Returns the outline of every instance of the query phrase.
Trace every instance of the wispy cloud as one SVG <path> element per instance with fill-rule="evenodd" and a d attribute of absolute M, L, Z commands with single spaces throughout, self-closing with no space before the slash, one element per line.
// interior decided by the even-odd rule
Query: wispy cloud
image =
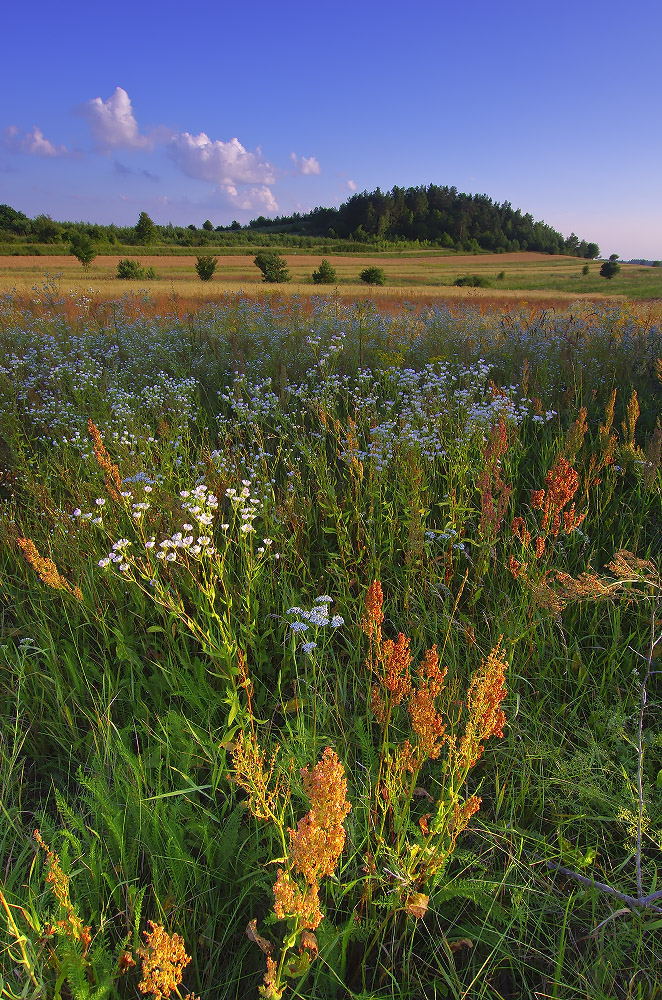
<path fill-rule="evenodd" d="M 321 168 L 318 160 L 314 157 L 303 157 L 299 158 L 293 151 L 290 156 L 294 166 L 295 172 L 302 175 L 317 175 L 321 174 Z"/>
<path fill-rule="evenodd" d="M 226 142 L 219 140 L 212 140 L 203 132 L 196 135 L 185 132 L 174 135 L 168 145 L 168 153 L 173 162 L 183 173 L 192 178 L 222 185 L 250 184 L 271 185 L 276 181 L 275 169 L 267 162 L 262 160 L 260 149 L 256 153 L 248 152 L 236 137 Z"/>
<path fill-rule="evenodd" d="M 357 186 L 354 180 L 350 179 L 347 182 L 347 187 L 350 191 L 354 192 L 357 190 Z"/>
<path fill-rule="evenodd" d="M 157 175 L 145 169 L 136 170 L 115 159 L 113 166 L 114 172 L 123 177 L 136 176 L 145 178 L 153 182 L 158 182 L 162 179 Z"/>
<path fill-rule="evenodd" d="M 19 129 L 13 125 L 6 129 L 3 138 L 3 144 L 9 151 L 48 158 L 52 158 L 71 155 L 70 151 L 64 146 L 57 146 L 47 139 L 38 127 L 34 126 L 32 131 L 21 134 Z"/>
<path fill-rule="evenodd" d="M 122 88 L 118 86 L 110 97 L 105 101 L 98 97 L 86 102 L 78 108 L 78 113 L 87 120 L 98 148 L 103 152 L 114 148 L 137 149 L 152 149 L 156 140 L 160 137 L 157 133 L 141 134 L 132 107 L 128 93 Z"/>

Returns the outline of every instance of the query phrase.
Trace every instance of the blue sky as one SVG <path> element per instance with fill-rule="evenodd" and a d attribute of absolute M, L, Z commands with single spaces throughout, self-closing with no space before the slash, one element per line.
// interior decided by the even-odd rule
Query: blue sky
<path fill-rule="evenodd" d="M 553 4 L 532 0 L 412 0 L 401 2 L 299 0 L 177 3 L 166 0 L 121 0 L 105 5 L 71 0 L 9 4 L 3 16 L 3 87 L 0 96 L 0 200 L 29 215 L 133 225 L 143 209 L 158 223 L 219 225 L 343 202 L 356 190 L 435 183 L 506 201 L 563 232 L 598 243 L 603 254 L 662 259 L 662 4 L 657 0 L 558 0 Z"/>

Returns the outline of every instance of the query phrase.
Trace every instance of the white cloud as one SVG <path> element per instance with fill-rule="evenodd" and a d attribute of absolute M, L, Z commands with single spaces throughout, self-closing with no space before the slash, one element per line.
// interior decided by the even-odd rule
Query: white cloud
<path fill-rule="evenodd" d="M 103 150 L 114 148 L 139 149 L 144 148 L 152 148 L 154 144 L 154 137 L 140 134 L 137 121 L 134 116 L 130 99 L 126 91 L 118 86 L 110 97 L 105 101 L 98 97 L 88 101 L 79 108 L 79 112 L 87 121 L 99 148 Z"/>
<path fill-rule="evenodd" d="M 270 213 L 278 213 L 279 207 L 270 188 L 265 185 L 248 188 L 239 192 L 233 184 L 226 184 L 220 186 L 220 191 L 225 197 L 230 206 L 244 211 L 259 212 L 259 214 Z"/>
<path fill-rule="evenodd" d="M 261 160 L 259 148 L 256 154 L 246 150 L 236 137 L 226 142 L 211 139 L 203 132 L 195 136 L 185 132 L 173 136 L 168 146 L 169 155 L 177 167 L 187 176 L 221 185 L 249 184 L 270 185 L 276 182 L 275 169 L 268 163 Z"/>
<path fill-rule="evenodd" d="M 347 182 L 347 187 L 350 191 L 354 192 L 357 190 L 357 186 L 354 180 L 349 179 Z"/>
<path fill-rule="evenodd" d="M 318 160 L 314 157 L 302 157 L 300 158 L 292 151 L 291 156 L 295 171 L 303 175 L 317 175 L 321 174 L 321 169 Z"/>
<path fill-rule="evenodd" d="M 34 126 L 32 132 L 25 133 L 22 137 L 16 126 L 10 126 L 5 133 L 3 144 L 11 151 L 49 158 L 71 155 L 69 151 L 65 146 L 56 146 L 45 137 L 43 133 L 38 127 Z"/>

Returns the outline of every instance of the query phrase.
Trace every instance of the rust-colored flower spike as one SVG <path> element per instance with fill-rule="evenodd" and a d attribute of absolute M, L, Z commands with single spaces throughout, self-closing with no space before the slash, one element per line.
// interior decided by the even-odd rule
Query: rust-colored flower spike
<path fill-rule="evenodd" d="M 41 581 L 53 589 L 64 590 L 79 600 L 83 600 L 83 594 L 79 587 L 72 587 L 68 582 L 59 572 L 56 565 L 51 559 L 41 556 L 33 541 L 28 538 L 20 537 L 16 539 L 18 545 L 21 549 L 26 560 L 36 571 Z"/>
<path fill-rule="evenodd" d="M 274 899 L 274 912 L 279 919 L 295 919 L 299 928 L 307 929 L 313 931 L 318 927 L 323 918 L 319 903 L 319 887 L 317 883 L 308 884 L 304 891 L 292 877 L 289 871 L 281 868 L 273 887 Z"/>
<path fill-rule="evenodd" d="M 115 501 L 119 501 L 122 484 L 121 475 L 120 477 L 118 466 L 112 463 L 110 456 L 104 444 L 100 431 L 90 417 L 88 421 L 88 432 L 93 442 L 94 452 L 97 463 L 106 474 L 105 485 L 106 490 L 110 497 Z"/>
<path fill-rule="evenodd" d="M 311 801 L 311 807 L 307 815 L 298 822 L 296 832 L 290 831 L 291 842 L 290 859 L 294 870 L 301 872 L 310 884 L 319 882 L 320 878 L 333 874 L 343 849 L 345 841 L 344 819 L 352 808 L 347 799 L 347 783 L 342 764 L 331 747 L 326 749 L 310 775 L 307 768 L 301 771 L 305 791 Z"/>
<path fill-rule="evenodd" d="M 511 524 L 511 530 L 514 536 L 518 538 L 524 546 L 529 546 L 531 539 L 531 533 L 527 528 L 524 519 L 520 516 L 514 518 Z M 544 494 L 544 490 L 539 492 Z M 540 505 L 542 507 L 542 499 Z"/>
<path fill-rule="evenodd" d="M 48 873 L 45 880 L 49 884 L 54 895 L 62 907 L 69 909 L 71 906 L 69 895 L 69 877 L 61 870 L 59 855 L 46 844 L 41 835 L 39 830 L 35 828 L 33 836 L 36 842 L 46 853 L 46 859 L 45 863 L 48 867 Z"/>
<path fill-rule="evenodd" d="M 168 935 L 162 925 L 149 921 L 151 930 L 143 932 L 146 939 L 146 945 L 137 950 L 142 959 L 142 978 L 137 987 L 143 993 L 151 993 L 156 1000 L 169 997 L 172 991 L 176 990 L 182 980 L 183 969 L 190 963 L 191 959 L 186 952 L 183 939 L 178 934 Z"/>
<path fill-rule="evenodd" d="M 417 760 L 419 767 L 427 759 L 438 759 L 445 739 L 446 727 L 442 717 L 436 710 L 435 699 L 443 688 L 447 669 L 440 669 L 436 644 L 425 653 L 417 672 L 420 679 L 418 688 L 410 698 L 407 707 L 417 739 Z"/>
<path fill-rule="evenodd" d="M 69 877 L 63 872 L 58 854 L 45 843 L 38 829 L 36 829 L 33 835 L 36 842 L 46 853 L 45 863 L 49 869 L 45 879 L 59 904 L 66 913 L 66 917 L 56 922 L 56 926 L 67 938 L 81 942 L 83 946 L 83 955 L 86 955 L 91 939 L 91 928 L 85 925 L 76 912 L 70 899 L 69 890 Z"/>
<path fill-rule="evenodd" d="M 573 499 L 578 486 L 579 478 L 577 472 L 563 456 L 559 456 L 554 465 L 548 472 L 545 477 L 547 488 L 543 511 L 542 527 L 545 531 L 549 530 L 555 538 L 558 534 L 560 529 L 560 513 L 563 507 Z"/>
<path fill-rule="evenodd" d="M 267 956 L 267 970 L 264 976 L 264 984 L 258 988 L 258 995 L 266 1000 L 280 1000 L 286 990 L 286 985 L 278 986 L 278 970 L 277 963 L 271 958 Z"/>
<path fill-rule="evenodd" d="M 365 603 L 365 613 L 362 622 L 362 628 L 365 634 L 372 639 L 373 634 L 378 644 L 381 642 L 381 626 L 384 620 L 383 607 L 383 593 L 380 581 L 375 580 L 369 586 L 366 594 Z"/>
<path fill-rule="evenodd" d="M 465 732 L 460 741 L 457 750 L 457 764 L 463 770 L 467 770 L 474 766 L 484 751 L 483 745 L 491 736 L 502 737 L 506 717 L 500 706 L 506 696 L 505 675 L 508 664 L 501 646 L 502 636 L 472 678 L 467 697 L 468 718 Z"/>
<path fill-rule="evenodd" d="M 637 390 L 634 390 L 626 408 L 626 418 L 621 424 L 623 435 L 623 443 L 625 447 L 634 448 L 635 444 L 635 434 L 636 426 L 640 413 Z"/>
<path fill-rule="evenodd" d="M 288 794 L 288 775 L 281 772 L 276 768 L 278 749 L 274 750 L 268 762 L 266 752 L 260 748 L 254 732 L 244 733 L 240 729 L 231 752 L 232 756 L 233 773 L 227 776 L 248 794 L 248 807 L 253 816 L 261 820 L 273 819 L 280 810 L 283 800 Z"/>
<path fill-rule="evenodd" d="M 570 463 L 574 462 L 577 454 L 581 448 L 588 429 L 587 419 L 587 411 L 586 407 L 582 406 L 575 421 L 570 427 L 567 433 L 564 447 L 565 455 Z"/>
<path fill-rule="evenodd" d="M 383 683 L 390 696 L 390 705 L 396 705 L 400 703 L 404 697 L 408 696 L 412 688 L 409 670 L 412 659 L 409 647 L 410 641 L 403 633 L 399 633 L 396 641 L 386 640 L 383 645 L 383 666 L 384 670 Z"/>

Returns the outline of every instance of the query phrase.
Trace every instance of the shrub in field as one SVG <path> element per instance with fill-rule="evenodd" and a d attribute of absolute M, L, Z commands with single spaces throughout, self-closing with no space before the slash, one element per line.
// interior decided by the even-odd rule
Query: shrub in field
<path fill-rule="evenodd" d="M 582 275 L 587 276 L 590 272 L 590 266 L 587 264 L 585 264 L 582 269 Z"/>
<path fill-rule="evenodd" d="M 261 271 L 263 276 L 262 281 L 269 283 L 280 283 L 287 282 L 290 276 L 286 264 L 284 257 L 276 251 L 259 251 L 254 259 L 254 263 Z"/>
<path fill-rule="evenodd" d="M 317 269 L 312 274 L 312 279 L 315 284 L 334 284 L 337 280 L 337 275 L 336 271 L 326 259 L 323 259 Z"/>
<path fill-rule="evenodd" d="M 600 269 L 600 276 L 610 280 L 620 272 L 620 266 L 617 262 L 618 254 L 612 254 L 609 259 L 603 263 Z"/>
<path fill-rule="evenodd" d="M 116 275 L 118 279 L 139 280 L 153 280 L 157 277 L 153 267 L 144 268 L 141 266 L 140 261 L 134 258 L 127 258 L 118 262 L 116 270 Z"/>
<path fill-rule="evenodd" d="M 70 253 L 78 259 L 85 269 L 90 265 L 97 255 L 94 242 L 88 234 L 73 232 L 70 238 Z"/>
<path fill-rule="evenodd" d="M 491 287 L 491 282 L 485 276 L 473 274 L 459 277 L 454 281 L 454 285 L 460 287 Z"/>
<path fill-rule="evenodd" d="M 197 256 L 196 259 L 195 269 L 201 281 L 209 281 L 213 276 L 217 266 L 218 258 L 210 255 L 208 256 Z"/>
<path fill-rule="evenodd" d="M 382 268 L 376 267 L 368 267 L 361 271 L 359 276 L 361 281 L 367 284 L 374 285 L 385 285 L 387 280 L 386 275 Z"/>

